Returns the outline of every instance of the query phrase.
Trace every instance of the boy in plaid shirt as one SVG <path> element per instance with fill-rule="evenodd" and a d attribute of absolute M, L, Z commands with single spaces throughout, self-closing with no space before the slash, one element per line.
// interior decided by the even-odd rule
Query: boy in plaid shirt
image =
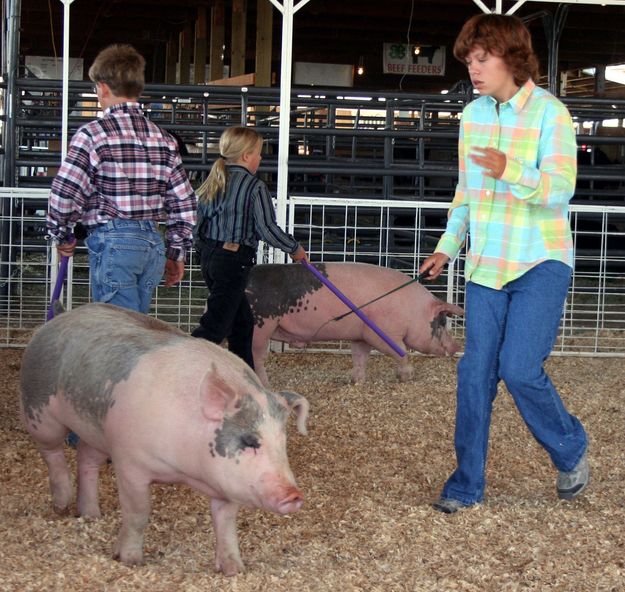
<path fill-rule="evenodd" d="M 111 45 L 99 53 L 89 71 L 100 104 L 104 110 L 103 117 L 80 127 L 73 137 L 66 158 L 53 182 L 49 200 L 47 228 L 61 256 L 73 256 L 75 240 L 68 240 L 73 225 L 80 219 L 87 229 L 92 299 L 147 313 L 154 290 L 165 274 L 165 286 L 175 285 L 183 278 L 186 255 L 192 245 L 192 232 L 196 217 L 196 198 L 184 171 L 176 140 L 145 117 L 137 100 L 143 90 L 145 59 L 131 45 Z M 165 242 L 158 229 L 157 221 L 166 221 Z"/>

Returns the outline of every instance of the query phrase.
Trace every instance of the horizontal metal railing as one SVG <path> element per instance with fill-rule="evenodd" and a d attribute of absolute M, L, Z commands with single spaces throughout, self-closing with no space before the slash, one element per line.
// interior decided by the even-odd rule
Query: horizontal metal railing
<path fill-rule="evenodd" d="M 443 95 L 316 89 L 293 89 L 291 99 L 288 184 L 290 193 L 334 196 L 338 195 L 393 199 L 432 199 L 446 201 L 451 199 L 457 176 L 456 147 L 460 112 L 471 98 L 465 93 Z M 193 179 L 198 182 L 206 175 L 216 157 L 218 139 L 223 130 L 234 124 L 254 125 L 266 139 L 267 147 L 261 174 L 273 192 L 276 188 L 280 98 L 278 88 L 245 88 L 201 85 L 148 85 L 140 99 L 147 115 L 159 124 L 178 135 L 189 153 L 184 156 L 184 164 Z M 625 100 L 574 97 L 564 99 L 578 127 L 580 154 L 578 201 L 600 200 L 611 203 L 622 203 L 625 184 Z M 61 158 L 60 141 L 60 81 L 24 79 L 18 81 L 19 101 L 14 110 L 17 145 L 13 161 L 6 164 L 14 169 L 18 187 L 48 187 Z M 70 134 L 80 125 L 96 117 L 99 109 L 90 83 L 72 81 L 69 86 Z M 621 121 L 621 127 L 607 128 L 602 124 L 609 120 Z"/>

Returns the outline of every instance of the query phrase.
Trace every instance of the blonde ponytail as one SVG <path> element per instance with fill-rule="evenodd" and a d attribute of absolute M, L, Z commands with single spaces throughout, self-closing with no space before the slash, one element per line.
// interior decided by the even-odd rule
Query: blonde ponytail
<path fill-rule="evenodd" d="M 226 161 L 224 157 L 219 156 L 213 165 L 207 178 L 196 191 L 199 201 L 207 203 L 213 200 L 217 194 L 225 189 L 227 178 Z"/>
<path fill-rule="evenodd" d="M 227 183 L 227 172 L 226 163 L 238 163 L 245 153 L 253 151 L 257 144 L 262 141 L 262 136 L 251 127 L 234 126 L 225 130 L 220 137 L 219 146 L 220 155 L 213 165 L 208 177 L 196 191 L 199 200 L 203 202 L 209 202 L 219 193 L 224 191 Z"/>

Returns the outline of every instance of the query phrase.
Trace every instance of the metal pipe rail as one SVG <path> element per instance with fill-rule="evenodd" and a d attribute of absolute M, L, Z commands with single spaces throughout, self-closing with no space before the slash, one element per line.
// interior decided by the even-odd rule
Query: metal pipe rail
<path fill-rule="evenodd" d="M 470 93 L 451 93 L 447 95 L 306 88 L 293 90 L 291 96 L 288 178 L 289 193 L 309 193 L 348 197 L 352 195 L 388 199 L 448 201 L 452 199 L 457 179 L 457 138 L 460 112 L 472 97 Z M 260 173 L 272 192 L 276 190 L 278 176 L 279 88 L 240 88 L 198 85 L 147 85 L 141 100 L 149 117 L 181 138 L 191 153 L 182 160 L 194 183 L 200 183 L 216 159 L 218 139 L 223 130 L 232 125 L 242 123 L 255 126 L 266 139 L 267 150 Z M 563 99 L 579 127 L 580 160 L 577 192 L 573 203 L 625 204 L 625 140 L 623 127 L 609 130 L 600 126 L 605 119 L 625 120 L 625 100 L 574 97 Z M 5 159 L 5 169 L 20 187 L 48 187 L 61 159 L 60 103 L 61 81 L 22 79 L 16 81 L 19 98 L 13 114 L 17 141 Z M 91 83 L 71 81 L 69 88 L 71 110 L 69 123 L 71 131 L 97 115 L 98 108 Z"/>

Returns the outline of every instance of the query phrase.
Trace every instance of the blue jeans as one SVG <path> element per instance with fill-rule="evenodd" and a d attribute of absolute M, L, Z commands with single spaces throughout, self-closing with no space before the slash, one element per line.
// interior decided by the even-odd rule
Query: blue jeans
<path fill-rule="evenodd" d="M 468 281 L 466 289 L 466 342 L 464 354 L 458 365 L 458 374 L 455 442 L 457 467 L 443 488 L 442 497 L 458 500 L 467 506 L 482 501 L 485 487 L 485 472 L 492 407 L 499 381 L 503 380 L 530 432 L 547 452 L 556 468 L 561 471 L 572 471 L 587 448 L 587 436 L 579 420 L 568 413 L 558 393 L 543 368 L 543 363 L 549 355 L 556 339 L 572 271 L 570 267 L 560 262 L 549 260 L 536 266 L 498 291 Z"/>
<path fill-rule="evenodd" d="M 164 241 L 154 221 L 114 219 L 91 230 L 86 242 L 89 254 L 91 297 L 93 301 L 108 303 L 147 314 L 149 310 L 154 291 L 163 277 L 165 261 L 165 252 Z"/>

